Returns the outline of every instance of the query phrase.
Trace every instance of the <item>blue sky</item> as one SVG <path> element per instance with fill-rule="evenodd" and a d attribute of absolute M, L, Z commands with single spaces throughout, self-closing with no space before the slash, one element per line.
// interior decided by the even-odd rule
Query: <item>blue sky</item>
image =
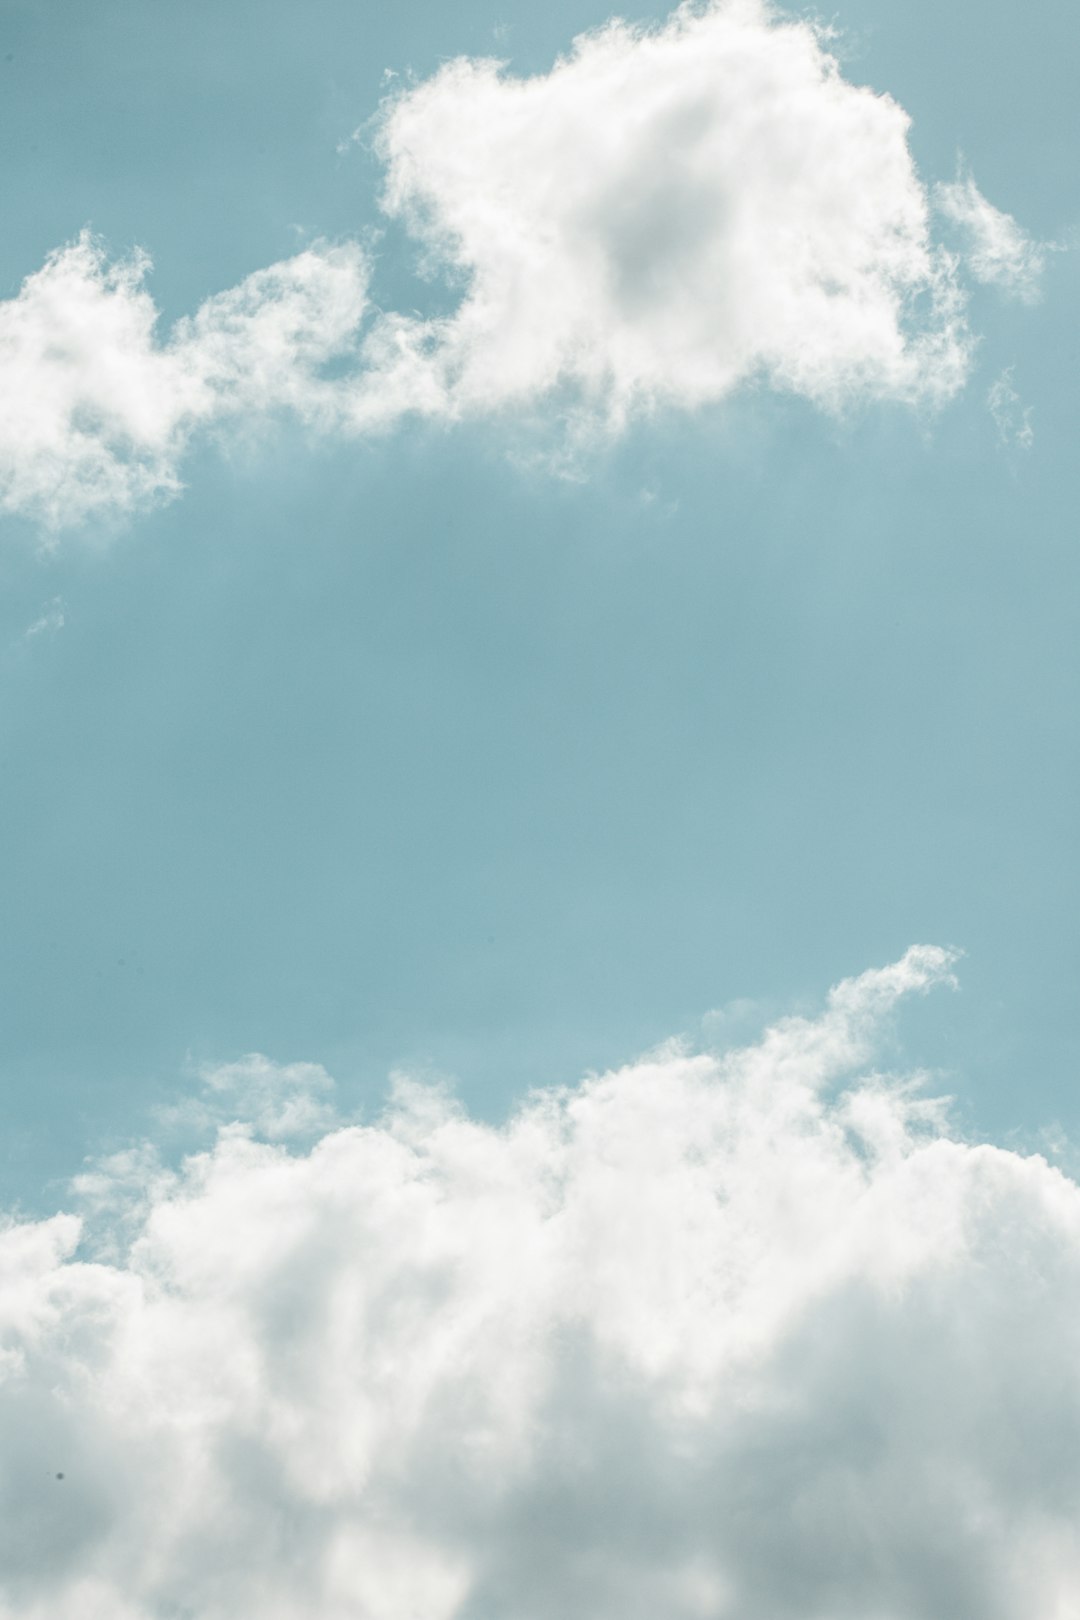
<path fill-rule="evenodd" d="M 618 1061 L 736 999 L 786 1007 L 922 938 L 964 947 L 963 992 L 907 1036 L 985 1130 L 1075 1125 L 1075 653 L 1073 257 L 1051 253 L 1033 306 L 973 284 L 971 380 L 937 413 L 877 401 L 835 417 L 757 385 L 697 410 L 663 411 L 589 457 L 572 481 L 548 475 L 498 422 L 404 426 L 367 442 L 327 442 L 282 422 L 250 442 L 196 443 L 182 466 L 183 496 L 121 519 L 106 513 L 58 534 L 46 553 L 32 518 L 9 516 L 3 552 L 4 962 L 8 1196 L 24 1199 L 130 1128 L 146 1101 L 190 1084 L 189 1064 L 254 1049 L 324 1062 L 371 1101 L 395 1064 L 448 1071 L 483 1113 L 497 1115 L 526 1087 Z M 395 74 L 422 79 L 452 55 L 500 53 L 516 72 L 540 71 L 603 12 L 562 6 L 539 16 L 380 8 L 179 7 L 166 14 L 104 3 L 81 13 L 39 3 L 7 11 L 3 276 L 8 293 L 87 225 L 120 257 L 139 245 L 154 257 L 148 284 L 165 324 L 312 239 L 353 240 L 379 226 L 380 166 L 363 129 Z M 1067 18 L 1033 13 L 1018 61 L 1011 12 L 990 10 L 972 42 L 962 12 L 854 5 L 837 21 L 847 76 L 893 95 L 913 117 L 910 146 L 925 182 L 953 180 L 961 155 L 985 195 L 1037 241 L 1066 240 L 1076 216 L 1060 32 Z M 417 251 L 395 223 L 373 251 L 381 307 L 456 296 L 415 278 Z M 1005 368 L 1036 435 L 1030 448 L 1002 442 L 985 400 Z M 24 633 L 61 604 L 64 628 Z"/>
<path fill-rule="evenodd" d="M 4 1129 L 0 1200 L 29 1221 L 86 1200 L 160 1196 L 159 1168 L 219 1121 L 204 1099 L 234 1089 L 256 1138 L 286 1139 L 269 1092 L 292 1094 L 325 1155 L 343 1118 L 378 1119 L 394 1075 L 450 1082 L 480 1134 L 516 1113 L 531 1088 L 574 1085 L 684 1036 L 692 1049 L 740 1049 L 791 1014 L 839 1042 L 827 1083 L 866 1067 L 915 1072 L 957 1099 L 948 1148 L 1037 1150 L 1075 1169 L 1078 866 L 1077 225 L 1073 68 L 1080 22 L 1063 6 L 963 8 L 850 0 L 826 37 L 746 3 L 684 13 L 682 27 L 646 10 L 553 67 L 607 7 L 311 4 L 9 0 L 0 23 L 0 350 L 10 392 L 0 412 L 0 896 Z M 521 1578 L 518 1505 L 499 1523 L 506 1563 L 469 1577 L 433 1562 L 427 1612 L 489 1618 Z M 896 1023 L 865 976 L 918 944 L 959 949 L 955 988 L 912 1000 Z M 766 1536 L 731 1577 L 744 1616 L 789 1614 Z M 966 1574 L 954 1585 L 878 1596 L 888 1615 L 992 1613 Z M 832 985 L 854 980 L 882 1026 L 870 1042 L 813 1023 Z M 75 1554 L 62 1602 L 22 1576 L 5 1616 L 91 1612 Z M 624 1593 L 578 1572 L 550 1611 L 630 1614 Z M 727 1613 L 715 1570 L 693 1599 L 642 1584 L 670 1614 Z M 364 1608 L 338 1607 L 329 1573 L 321 1615 L 393 1613 L 397 1564 Z M 205 1620 L 266 1598 L 221 1585 L 184 1610 Z M 147 1578 L 127 1591 L 131 1618 L 182 1612 Z M 811 1404 L 836 1307 L 801 1344 Z M 915 958 L 888 997 L 949 976 L 946 958 Z M 844 1222 L 849 1169 L 822 1147 L 821 1176 Z M 892 1182 L 873 1193 L 884 1253 L 897 1226 Z M 653 1372 L 665 1359 L 622 1321 L 620 1295 L 610 1320 Z M 871 1101 L 806 1129 L 862 1129 Z M 911 1329 L 920 1345 L 937 1331 L 930 1304 Z M 471 1569 L 464 1529 L 441 1527 Z M 1005 1153 L 1021 1186 L 1033 1161 Z M 340 1112 L 320 1112 L 332 1074 Z"/>

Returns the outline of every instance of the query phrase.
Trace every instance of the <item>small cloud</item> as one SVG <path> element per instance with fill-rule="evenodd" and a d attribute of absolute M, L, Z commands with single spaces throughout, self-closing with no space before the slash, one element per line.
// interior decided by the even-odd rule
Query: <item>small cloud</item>
<path fill-rule="evenodd" d="M 1046 1156 L 1056 1161 L 1062 1159 L 1069 1151 L 1070 1145 L 1068 1137 L 1060 1123 L 1055 1121 L 1044 1126 L 1039 1133 L 1040 1145 Z"/>
<path fill-rule="evenodd" d="M 1047 245 L 1032 239 L 1012 216 L 996 208 L 983 196 L 971 175 L 962 172 L 954 182 L 936 185 L 933 196 L 938 212 L 958 226 L 966 244 L 963 256 L 970 272 L 981 283 L 995 286 L 1026 303 L 1036 302 L 1041 293 L 1041 279 L 1045 268 Z"/>
<path fill-rule="evenodd" d="M 334 1081 L 319 1063 L 277 1064 L 261 1053 L 251 1053 L 232 1063 L 203 1066 L 198 1073 L 204 1089 L 202 1097 L 192 1102 L 185 1114 L 189 1122 L 222 1128 L 239 1119 L 258 1135 L 275 1142 L 315 1136 L 332 1129 L 338 1120 L 332 1099 Z"/>
<path fill-rule="evenodd" d="M 999 439 L 1003 445 L 1014 445 L 1025 451 L 1030 449 L 1034 441 L 1034 431 L 1032 423 L 1033 407 L 1024 405 L 1013 384 L 1014 367 L 1010 366 L 1004 369 L 991 385 L 987 395 L 987 405 L 997 427 Z"/>
<path fill-rule="evenodd" d="M 655 483 L 649 483 L 641 488 L 638 493 L 638 501 L 640 506 L 662 520 L 672 520 L 678 513 L 680 504 L 677 498 L 665 499 L 661 490 Z"/>
<path fill-rule="evenodd" d="M 30 640 L 45 633 L 57 633 L 65 626 L 65 605 L 62 597 L 56 596 L 47 604 L 41 616 L 24 631 L 24 640 Z"/>
<path fill-rule="evenodd" d="M 115 516 L 170 497 L 180 489 L 179 464 L 195 431 L 230 420 L 247 423 L 288 410 L 316 428 L 337 408 L 323 368 L 354 348 L 367 308 L 368 257 L 356 243 L 335 247 L 319 243 L 213 297 L 161 339 L 155 306 L 144 285 L 150 262 L 144 253 L 111 263 L 101 243 L 87 232 L 51 256 L 14 297 L 0 302 L 0 351 L 7 385 L 0 397 L 0 511 L 30 515 L 52 531 L 96 515 Z"/>
<path fill-rule="evenodd" d="M 717 1008 L 711 1009 L 703 1015 L 701 1022 L 702 1035 L 706 1046 L 710 1048 L 732 1044 L 735 1040 L 751 1038 L 765 1022 L 768 1016 L 766 1003 L 755 998 L 738 997 Z"/>

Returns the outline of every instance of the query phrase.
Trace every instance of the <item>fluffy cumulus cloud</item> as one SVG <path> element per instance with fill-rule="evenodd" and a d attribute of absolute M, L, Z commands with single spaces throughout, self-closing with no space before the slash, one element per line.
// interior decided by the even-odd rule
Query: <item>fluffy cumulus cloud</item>
<path fill-rule="evenodd" d="M 325 422 L 332 390 L 321 376 L 322 366 L 352 344 L 366 304 L 366 264 L 357 247 L 313 249 L 249 277 L 237 287 L 211 299 L 163 338 L 158 335 L 157 310 L 144 284 L 150 263 L 143 253 L 110 264 L 100 243 L 85 231 L 76 242 L 54 253 L 13 298 L 0 303 L 0 509 L 32 515 L 50 527 L 76 522 L 94 513 L 122 513 L 179 488 L 178 464 L 194 430 L 224 421 L 288 407 L 314 423 Z"/>
<path fill-rule="evenodd" d="M 838 986 L 821 1017 L 783 1020 L 748 1049 L 707 1055 L 673 1044 L 620 1071 L 533 1096 L 500 1128 L 469 1119 L 445 1092 L 401 1081 L 385 1116 L 369 1126 L 339 1123 L 311 1145 L 289 1147 L 274 1099 L 312 1085 L 317 1108 L 326 1106 L 326 1076 L 250 1060 L 208 1084 L 251 1096 L 267 1129 L 229 1119 L 207 1148 L 169 1172 L 145 1149 L 97 1172 L 88 1226 L 72 1214 L 9 1225 L 0 1238 L 0 1613 L 4 1620 L 468 1620 L 655 1620 L 1065 1620 L 1080 1611 L 1080 1189 L 1042 1159 L 957 1140 L 914 1083 L 874 1072 L 875 1044 L 897 998 L 950 977 L 947 953 L 918 947 L 894 965 Z"/>
<path fill-rule="evenodd" d="M 458 60 L 393 103 L 382 128 L 387 210 L 405 220 L 436 266 L 449 266 L 467 285 L 461 306 L 445 323 L 398 322 L 397 335 L 410 364 L 402 383 L 406 398 L 415 373 L 413 341 L 433 344 L 445 391 L 459 409 L 523 402 L 568 386 L 616 422 L 635 408 L 664 402 L 692 408 L 723 398 L 740 383 L 757 377 L 835 409 L 865 398 L 941 399 L 961 385 L 969 358 L 952 261 L 931 242 L 927 200 L 907 146 L 908 117 L 892 98 L 847 83 L 812 24 L 777 20 L 760 0 L 730 0 L 722 5 L 681 7 L 662 28 L 636 28 L 617 22 L 581 38 L 550 73 L 521 81 L 493 62 Z"/>
<path fill-rule="evenodd" d="M 95 513 L 122 513 L 178 489 L 182 456 L 195 431 L 288 409 L 321 431 L 366 435 L 413 415 L 445 421 L 512 413 L 547 424 L 574 450 L 657 408 L 700 409 L 751 383 L 801 396 L 834 413 L 881 399 L 935 406 L 961 389 L 973 353 L 958 258 L 933 238 L 934 208 L 908 151 L 908 116 L 892 98 L 846 81 L 821 29 L 774 13 L 764 0 L 685 5 L 659 26 L 614 23 L 580 38 L 549 72 L 519 79 L 495 61 L 459 59 L 389 100 L 378 121 L 385 212 L 411 232 L 419 262 L 454 305 L 449 315 L 396 314 L 368 303 L 368 259 L 357 245 L 320 246 L 255 274 L 161 335 L 140 255 L 112 264 L 89 235 L 56 253 L 0 309 L 0 510 L 28 513 L 57 528 Z M 970 274 L 1028 293 L 1039 271 L 1039 251 L 966 180 L 936 191 L 936 216 L 964 234 Z"/>

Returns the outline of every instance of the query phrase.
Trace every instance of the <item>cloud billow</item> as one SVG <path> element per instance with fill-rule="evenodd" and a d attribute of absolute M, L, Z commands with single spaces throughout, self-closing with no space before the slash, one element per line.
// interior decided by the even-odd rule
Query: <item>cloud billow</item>
<path fill-rule="evenodd" d="M 683 8 L 659 29 L 615 23 L 582 38 L 549 74 L 515 80 L 495 62 L 454 61 L 389 105 L 378 146 L 388 170 L 384 206 L 405 221 L 435 263 L 466 277 L 467 292 L 456 314 L 438 325 L 436 350 L 449 397 L 463 410 L 531 400 L 569 382 L 598 413 L 616 421 L 654 403 L 694 408 L 725 397 L 740 383 L 757 378 L 833 409 L 874 398 L 929 401 L 947 399 L 964 380 L 970 351 L 953 260 L 931 241 L 928 202 L 907 147 L 908 117 L 893 99 L 847 83 L 817 30 L 806 22 L 777 21 L 757 0 Z"/>
<path fill-rule="evenodd" d="M 459 290 L 456 309 L 440 319 L 379 309 L 368 297 L 373 265 L 359 244 L 321 245 L 252 275 L 161 336 L 141 254 L 113 264 L 89 233 L 57 252 L 0 307 L 0 511 L 29 515 L 49 529 L 134 511 L 179 490 L 183 458 L 195 435 L 230 430 L 287 411 L 321 435 L 371 435 L 416 417 L 442 422 L 519 416 L 575 454 L 657 409 L 699 410 L 752 383 L 798 395 L 833 413 L 884 400 L 933 408 L 961 390 L 972 360 L 961 260 L 934 239 L 932 202 L 907 148 L 908 116 L 892 98 L 846 81 L 821 29 L 776 15 L 763 0 L 721 0 L 703 7 L 684 5 L 658 27 L 613 23 L 581 37 L 549 73 L 516 79 L 495 61 L 457 59 L 386 102 L 375 141 L 386 171 L 382 207 L 410 231 L 424 271 Z M 966 236 L 971 275 L 1033 296 L 1043 251 L 966 180 L 935 192 L 937 210 Z"/>
<path fill-rule="evenodd" d="M 259 272 L 202 305 L 195 317 L 178 322 L 164 343 L 156 337 L 157 311 L 145 285 L 150 260 L 142 253 L 110 264 L 101 243 L 86 231 L 26 280 L 16 298 L 0 303 L 0 510 L 30 514 L 53 530 L 97 514 L 122 515 L 179 490 L 179 464 L 195 431 L 289 407 L 311 422 L 325 422 L 329 388 L 319 369 L 352 345 L 366 306 L 366 266 L 359 249 L 349 246 L 311 251 Z"/>
<path fill-rule="evenodd" d="M 307 1080 L 322 1111 L 329 1082 L 317 1065 L 280 1070 L 281 1111 L 270 1062 L 252 1057 L 204 1077 L 222 1122 L 210 1147 L 169 1172 L 145 1149 L 105 1165 L 81 1184 L 88 1215 L 10 1224 L 0 1237 L 0 1609 L 3 1620 L 234 1620 L 552 1619 L 575 1613 L 597 1620 L 825 1620 L 1019 1620 L 1072 1613 L 1080 1593 L 1075 1524 L 1080 1501 L 1080 1188 L 1042 1160 L 951 1137 L 942 1108 L 910 1081 L 875 1073 L 874 1052 L 898 998 L 950 978 L 949 954 L 925 947 L 835 989 L 821 1017 L 784 1019 L 748 1049 L 702 1055 L 675 1043 L 619 1071 L 531 1096 L 502 1128 L 470 1120 L 444 1091 L 401 1080 L 384 1117 L 368 1127 L 338 1122 L 311 1145 L 278 1140 Z M 252 1102 L 265 1134 L 232 1113 Z"/>

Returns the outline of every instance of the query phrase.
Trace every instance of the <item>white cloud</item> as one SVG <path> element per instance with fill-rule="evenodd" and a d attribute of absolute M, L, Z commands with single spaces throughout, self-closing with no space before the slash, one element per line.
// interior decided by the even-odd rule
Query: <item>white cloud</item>
<path fill-rule="evenodd" d="M 208 300 L 192 318 L 180 322 L 163 342 L 156 336 L 157 312 L 144 283 L 150 262 L 142 253 L 110 265 L 98 241 L 84 232 L 76 242 L 54 253 L 13 298 L 0 303 L 0 363 L 6 384 L 0 394 L 0 510 L 29 514 L 52 528 L 79 521 L 92 513 L 123 513 L 179 489 L 179 462 L 195 427 L 289 407 L 306 420 L 325 424 L 329 390 L 318 369 L 350 344 L 366 308 L 366 263 L 357 247 L 315 248 L 249 277 L 236 288 Z"/>
<path fill-rule="evenodd" d="M 327 1132 L 336 1122 L 333 1080 L 321 1065 L 310 1063 L 277 1064 L 260 1053 L 250 1053 L 236 1062 L 203 1066 L 199 1072 L 204 1094 L 191 1100 L 179 1113 L 179 1121 L 206 1128 L 212 1125 L 246 1124 L 268 1140 L 292 1140 Z"/>
<path fill-rule="evenodd" d="M 1014 368 L 1010 366 L 1002 371 L 992 384 L 987 395 L 987 405 L 998 431 L 999 438 L 1002 444 L 1015 445 L 1024 450 L 1029 450 L 1034 442 L 1033 407 L 1024 405 L 1013 383 Z"/>
<path fill-rule="evenodd" d="M 29 640 L 46 633 L 55 633 L 63 629 L 65 622 L 65 605 L 62 597 L 56 596 L 48 603 L 40 616 L 28 626 L 24 632 L 24 640 Z"/>
<path fill-rule="evenodd" d="M 462 59 L 388 94 L 376 137 L 385 168 L 384 209 L 411 232 L 423 269 L 458 297 L 452 313 L 436 318 L 377 309 L 368 299 L 369 261 L 358 245 L 317 246 L 250 276 L 159 337 L 142 254 L 111 264 L 89 234 L 57 252 L 0 309 L 0 511 L 28 514 L 54 529 L 96 514 L 127 513 L 179 489 L 182 459 L 194 432 L 289 410 L 320 433 L 373 434 L 414 415 L 447 422 L 477 417 L 526 426 L 542 458 L 573 465 L 586 445 L 659 408 L 699 409 L 761 384 L 838 413 L 882 399 L 932 407 L 954 396 L 967 378 L 973 345 L 956 258 L 932 238 L 930 201 L 907 148 L 908 116 L 892 98 L 845 81 L 820 29 L 776 14 L 761 0 L 680 7 L 665 24 L 644 28 L 616 21 L 579 39 L 548 73 L 518 79 L 494 61 Z M 937 210 L 965 232 L 971 274 L 1031 295 L 1043 252 L 966 180 L 936 189 Z"/>
<path fill-rule="evenodd" d="M 443 1091 L 402 1081 L 381 1122 L 335 1129 L 302 1153 L 233 1125 L 174 1174 L 137 1151 L 101 1169 L 87 1190 L 117 1254 L 91 1261 L 75 1216 L 12 1224 L 0 1237 L 0 1615 L 5 1620 L 223 1620 L 519 1619 L 842 1620 L 1066 1620 L 1080 1606 L 1080 1293 L 1080 1188 L 1042 1160 L 950 1138 L 941 1109 L 908 1083 L 873 1072 L 874 1045 L 898 997 L 950 977 L 947 953 L 918 947 L 896 965 L 838 986 L 821 1018 L 781 1020 L 756 1046 L 714 1057 L 671 1046 L 621 1071 L 532 1097 L 501 1129 L 469 1119 Z M 238 1081 L 261 1094 L 265 1071 L 244 1059 Z M 325 1101 L 325 1075 L 312 1068 L 317 1105 Z"/>
<path fill-rule="evenodd" d="M 446 322 L 393 319 L 388 332 L 402 353 L 400 373 L 388 372 L 402 402 L 412 404 L 418 378 L 438 382 L 437 408 L 459 412 L 526 404 L 568 389 L 571 402 L 618 423 L 632 411 L 664 403 L 693 409 L 725 397 L 741 383 L 757 378 L 836 410 L 867 399 L 942 400 L 962 385 L 970 354 L 951 259 L 931 243 L 927 200 L 907 147 L 908 116 L 891 98 L 846 83 L 817 31 L 806 22 L 779 21 L 759 0 L 730 0 L 709 7 L 682 6 L 662 28 L 637 28 L 618 22 L 581 38 L 549 74 L 517 80 L 492 61 L 457 60 L 389 103 L 379 145 L 388 169 L 384 204 L 424 244 L 432 271 L 448 270 L 466 285 L 461 306 Z"/>
<path fill-rule="evenodd" d="M 968 268 L 977 281 L 995 286 L 1030 304 L 1039 298 L 1046 259 L 1046 246 L 1032 239 L 1012 216 L 996 208 L 983 196 L 971 175 L 963 175 L 954 182 L 935 186 L 934 198 L 938 211 L 960 228 L 966 243 L 965 258 Z"/>

